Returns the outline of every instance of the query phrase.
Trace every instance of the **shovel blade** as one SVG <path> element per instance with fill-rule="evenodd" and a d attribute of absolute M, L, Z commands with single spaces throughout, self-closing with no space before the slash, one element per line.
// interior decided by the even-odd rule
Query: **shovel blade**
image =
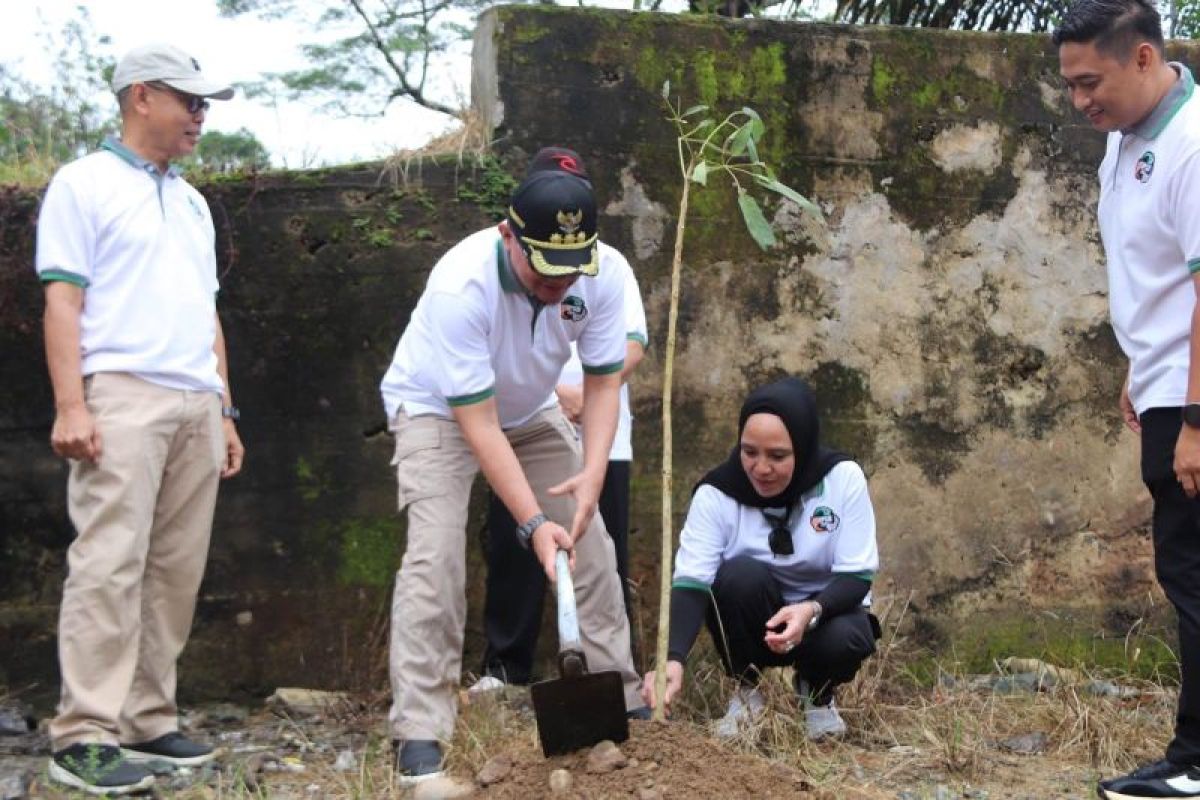
<path fill-rule="evenodd" d="M 606 739 L 616 743 L 625 741 L 629 736 L 622 677 L 618 671 L 608 671 L 539 682 L 530 688 L 542 748 L 545 756 L 559 755 L 594 745 Z"/>

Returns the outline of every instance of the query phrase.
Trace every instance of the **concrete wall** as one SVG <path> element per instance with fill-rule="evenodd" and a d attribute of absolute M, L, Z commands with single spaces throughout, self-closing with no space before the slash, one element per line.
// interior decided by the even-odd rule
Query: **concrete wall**
<path fill-rule="evenodd" d="M 376 386 L 431 264 L 456 238 L 493 220 L 526 156 L 545 143 L 572 145 L 587 157 L 602 202 L 604 238 L 627 254 L 639 274 L 651 325 L 651 348 L 635 379 L 634 569 L 639 609 L 650 620 L 656 583 L 661 380 L 670 252 L 680 187 L 672 130 L 663 118 L 659 88 L 667 78 L 685 105 L 702 102 L 724 111 L 750 104 L 767 122 L 764 155 L 785 181 L 822 204 L 826 227 L 770 197 L 762 198 L 783 244 L 763 254 L 744 232 L 730 191 L 719 181 L 692 196 L 676 378 L 676 509 L 682 515 L 691 483 L 732 446 L 737 405 L 748 388 L 788 371 L 807 375 L 818 390 L 830 442 L 856 454 L 870 475 L 884 561 L 878 593 L 883 603 L 911 601 L 909 617 L 935 642 L 1029 634 L 1030 620 L 1080 620 L 1073 632 L 1119 634 L 1145 612 L 1153 585 L 1145 527 L 1150 505 L 1137 479 L 1136 441 L 1120 425 L 1114 404 L 1124 367 L 1106 320 L 1105 279 L 1093 212 L 1102 138 L 1080 125 L 1065 103 L 1054 55 L 1042 38 L 779 23 L 527 7 L 488 11 L 477 33 L 475 103 L 495 133 L 497 160 L 410 164 L 406 176 L 377 167 L 267 176 L 205 185 L 218 227 L 223 312 L 248 458 L 246 472 L 223 490 L 194 639 L 184 657 L 182 691 L 189 696 L 265 691 L 282 683 L 376 686 L 383 667 L 389 582 L 403 543 Z M 54 687 L 54 618 L 71 530 L 63 505 L 65 469 L 45 445 L 53 410 L 40 343 L 40 292 L 30 270 L 37 193 L 0 192 L 0 650 L 0 685 Z M 476 602 L 468 635 L 468 668 L 476 666 L 480 641 Z M 474 515 L 468 551 L 478 561 L 479 514 Z M 471 567 L 472 598 L 482 576 Z"/>

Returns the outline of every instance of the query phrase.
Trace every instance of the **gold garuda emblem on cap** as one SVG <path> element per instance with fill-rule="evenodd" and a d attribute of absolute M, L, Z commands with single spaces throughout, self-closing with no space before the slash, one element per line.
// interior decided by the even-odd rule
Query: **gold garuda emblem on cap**
<path fill-rule="evenodd" d="M 559 210 L 555 216 L 561 232 L 551 233 L 550 242 L 554 244 L 570 245 L 581 245 L 588 241 L 587 235 L 579 229 L 583 219 L 583 210 L 570 211 Z"/>

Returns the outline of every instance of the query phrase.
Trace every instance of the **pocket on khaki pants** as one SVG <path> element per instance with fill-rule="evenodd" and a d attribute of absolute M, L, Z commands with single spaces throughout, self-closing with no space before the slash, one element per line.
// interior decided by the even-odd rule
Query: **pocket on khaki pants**
<path fill-rule="evenodd" d="M 432 457 L 441 445 L 440 431 L 434 424 L 422 425 L 402 416 L 395 427 L 396 444 L 391 464 L 397 469 L 398 509 L 402 511 L 412 502 L 436 494 L 438 490 L 437 471 L 432 468 Z"/>

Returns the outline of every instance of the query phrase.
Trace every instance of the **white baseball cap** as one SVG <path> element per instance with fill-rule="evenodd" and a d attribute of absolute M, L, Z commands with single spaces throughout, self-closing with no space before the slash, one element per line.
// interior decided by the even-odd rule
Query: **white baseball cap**
<path fill-rule="evenodd" d="M 165 43 L 151 43 L 135 48 L 127 53 L 116 66 L 112 79 L 112 90 L 118 93 L 134 83 L 161 82 L 182 92 L 196 96 L 227 100 L 233 97 L 234 91 L 231 86 L 212 81 L 204 75 L 197 60 L 178 48 Z"/>

